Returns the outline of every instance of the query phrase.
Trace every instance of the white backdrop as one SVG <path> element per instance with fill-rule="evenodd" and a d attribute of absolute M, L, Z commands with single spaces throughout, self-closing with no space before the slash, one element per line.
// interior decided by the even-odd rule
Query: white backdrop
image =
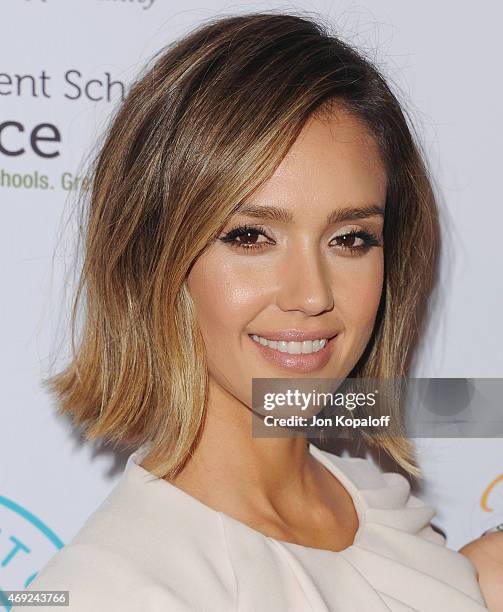
<path fill-rule="evenodd" d="M 67 543 L 118 480 L 126 460 L 107 449 L 82 443 L 66 421 L 55 419 L 51 400 L 38 385 L 55 355 L 62 364 L 69 348 L 56 345 L 68 314 L 64 286 L 72 261 L 72 228 L 67 229 L 65 241 L 55 250 L 62 217 L 72 203 L 74 181 L 83 157 L 95 143 L 111 110 L 121 102 L 123 89 L 157 50 L 209 17 L 264 9 L 307 10 L 331 19 L 339 35 L 366 51 L 384 72 L 415 123 L 434 174 L 440 201 L 444 239 L 441 278 L 427 334 L 416 358 L 415 377 L 501 377 L 503 372 L 503 285 L 501 245 L 503 218 L 500 169 L 502 133 L 499 31 L 503 10 L 497 3 L 478 4 L 425 0 L 413 3 L 393 0 L 233 3 L 197 0 L 3 0 L 0 9 L 0 194 L 2 209 L 0 256 L 2 269 L 1 336 L 0 555 L 0 589 L 23 589 L 59 547 Z M 447 545 L 456 550 L 486 529 L 503 521 L 503 457 L 501 439 L 443 440 L 417 440 L 419 461 L 427 477 L 420 494 L 438 510 L 433 522 L 447 534 Z"/>

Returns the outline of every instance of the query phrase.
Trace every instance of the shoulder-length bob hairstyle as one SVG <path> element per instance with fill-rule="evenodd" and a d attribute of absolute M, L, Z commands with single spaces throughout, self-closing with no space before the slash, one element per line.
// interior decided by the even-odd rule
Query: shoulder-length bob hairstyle
<path fill-rule="evenodd" d="M 398 102 L 377 68 L 356 50 L 330 33 L 327 25 L 293 14 L 254 13 L 211 20 L 161 51 L 129 89 L 127 97 L 115 113 L 91 165 L 89 197 L 82 209 L 83 262 L 71 316 L 72 359 L 65 369 L 41 382 L 57 398 L 58 414 L 70 414 L 88 441 L 98 438 L 135 447 L 148 443 L 149 450 L 141 465 L 162 479 L 174 476 L 183 467 L 198 440 L 204 423 L 208 378 L 204 346 L 185 281 L 193 263 L 249 195 L 271 177 L 308 119 L 343 109 L 365 123 L 377 141 L 388 176 L 384 238 L 385 284 L 372 338 L 351 377 L 394 378 L 407 376 L 412 348 L 418 338 L 435 275 L 439 237 L 437 206 L 425 164 Z M 369 442 L 387 451 L 410 475 L 422 475 L 400 419 L 401 400 L 392 406 L 394 430 Z M 86 297 L 80 339 L 75 341 L 75 314 L 80 297 Z"/>

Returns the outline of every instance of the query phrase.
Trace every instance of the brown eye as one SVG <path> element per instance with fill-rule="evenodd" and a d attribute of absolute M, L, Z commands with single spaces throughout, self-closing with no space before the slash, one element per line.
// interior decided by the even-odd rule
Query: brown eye
<path fill-rule="evenodd" d="M 339 245 L 342 250 L 356 255 L 365 253 L 373 246 L 379 246 L 380 244 L 379 239 L 375 235 L 364 230 L 351 230 L 353 231 L 334 237 L 333 241 L 339 241 Z M 361 240 L 362 244 L 354 245 L 357 239 Z"/>
<path fill-rule="evenodd" d="M 335 238 L 335 240 L 339 240 L 343 242 L 344 243 L 340 246 L 343 246 L 347 248 L 353 248 L 357 237 L 353 234 L 346 234 L 348 235 L 339 236 Z"/>
<path fill-rule="evenodd" d="M 230 246 L 247 250 L 254 250 L 263 248 L 269 244 L 267 241 L 258 241 L 260 236 L 268 237 L 263 229 L 245 226 L 241 226 L 232 230 L 220 239 L 223 243 L 228 243 Z"/>
<path fill-rule="evenodd" d="M 245 245 L 253 245 L 257 243 L 259 236 L 257 232 L 249 230 L 236 236 L 236 240 L 241 244 Z"/>

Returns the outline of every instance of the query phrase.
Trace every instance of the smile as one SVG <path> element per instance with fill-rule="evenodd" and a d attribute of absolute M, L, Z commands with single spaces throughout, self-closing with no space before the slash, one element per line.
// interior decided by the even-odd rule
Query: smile
<path fill-rule="evenodd" d="M 326 338 L 312 340 L 298 341 L 283 341 L 269 340 L 257 335 L 252 335 L 251 338 L 263 346 L 267 346 L 272 349 L 285 353 L 294 354 L 308 354 L 315 353 L 324 348 L 328 341 Z"/>
<path fill-rule="evenodd" d="M 248 336 L 256 349 L 262 357 L 279 368 L 293 372 L 300 373 L 307 373 L 316 371 L 321 369 L 327 364 L 331 357 L 335 341 L 339 335 L 328 338 L 323 338 L 299 342 L 297 341 L 279 341 L 268 340 L 254 334 Z"/>

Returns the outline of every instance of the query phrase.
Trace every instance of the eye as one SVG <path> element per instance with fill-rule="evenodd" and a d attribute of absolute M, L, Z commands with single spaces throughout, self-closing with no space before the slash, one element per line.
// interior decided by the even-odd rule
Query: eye
<path fill-rule="evenodd" d="M 219 239 L 223 242 L 227 243 L 234 248 L 240 248 L 246 250 L 255 250 L 264 248 L 268 243 L 267 241 L 257 242 L 257 240 L 260 236 L 264 236 L 265 238 L 269 238 L 263 228 L 244 225 L 235 228 L 230 231 Z"/>
<path fill-rule="evenodd" d="M 355 229 L 337 236 L 333 240 L 344 242 L 340 246 L 342 250 L 351 252 L 349 254 L 356 255 L 367 252 L 372 246 L 380 246 L 380 241 L 376 235 L 368 231 Z M 362 240 L 362 243 L 355 246 L 356 239 Z"/>

